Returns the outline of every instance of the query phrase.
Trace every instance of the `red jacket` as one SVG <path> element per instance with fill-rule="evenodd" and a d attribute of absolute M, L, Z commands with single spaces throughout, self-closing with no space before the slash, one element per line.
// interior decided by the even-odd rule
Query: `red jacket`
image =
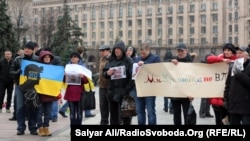
<path fill-rule="evenodd" d="M 224 54 L 219 54 L 218 56 L 212 55 L 207 57 L 206 59 L 207 63 L 211 64 L 214 63 L 222 62 L 224 58 L 225 59 L 235 60 L 238 58 L 236 57 L 238 56 L 234 55 L 228 58 L 225 57 Z M 223 98 L 210 98 L 209 101 L 211 105 L 216 106 L 223 106 Z"/>
<path fill-rule="evenodd" d="M 87 83 L 88 83 L 88 79 L 85 77 L 84 76 L 81 80 L 81 85 L 67 85 L 66 91 L 65 92 L 64 99 L 68 101 L 80 101 L 80 100 L 82 93 L 83 91 L 84 93 L 84 84 Z"/>

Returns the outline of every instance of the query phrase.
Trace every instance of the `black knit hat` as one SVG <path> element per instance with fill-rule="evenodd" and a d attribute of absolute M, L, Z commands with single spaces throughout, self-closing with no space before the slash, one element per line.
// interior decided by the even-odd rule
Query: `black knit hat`
<path fill-rule="evenodd" d="M 223 47 L 223 52 L 226 48 L 227 49 L 231 50 L 233 54 L 236 54 L 236 47 L 231 43 L 226 43 Z"/>
<path fill-rule="evenodd" d="M 81 59 L 81 58 L 80 54 L 76 52 L 72 52 L 70 56 L 71 59 L 73 56 L 79 57 L 77 58 Z"/>
<path fill-rule="evenodd" d="M 36 45 L 34 42 L 30 41 L 26 43 L 25 48 L 30 48 L 28 49 L 34 50 L 34 49 Z"/>

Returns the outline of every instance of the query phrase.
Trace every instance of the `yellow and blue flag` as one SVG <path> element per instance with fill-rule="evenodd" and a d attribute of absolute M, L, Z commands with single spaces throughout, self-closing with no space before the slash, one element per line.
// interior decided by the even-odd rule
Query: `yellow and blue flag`
<path fill-rule="evenodd" d="M 21 64 L 21 68 L 22 72 L 20 76 L 20 87 L 26 90 L 30 89 L 35 88 L 37 93 L 43 94 L 51 96 L 58 96 L 63 86 L 64 68 L 63 66 L 59 66 L 48 64 L 44 64 L 36 62 L 26 60 L 22 60 Z"/>

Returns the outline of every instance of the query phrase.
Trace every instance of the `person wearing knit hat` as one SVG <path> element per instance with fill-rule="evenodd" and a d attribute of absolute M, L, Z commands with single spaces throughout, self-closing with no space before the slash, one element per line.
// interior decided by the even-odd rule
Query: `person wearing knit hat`
<path fill-rule="evenodd" d="M 223 53 L 219 54 L 218 56 L 214 55 L 207 56 L 206 61 L 209 64 L 221 62 L 224 62 L 228 64 L 232 63 L 233 61 L 237 59 L 236 53 L 236 49 L 234 45 L 231 43 L 225 43 L 223 47 Z M 219 97 L 217 98 L 210 98 L 209 101 L 212 106 L 213 110 L 214 110 L 215 118 L 215 124 L 218 125 L 223 125 L 225 124 L 221 121 L 226 118 L 227 118 L 228 115 L 228 111 L 226 110 L 224 106 L 224 102 L 223 98 L 219 98 Z"/>

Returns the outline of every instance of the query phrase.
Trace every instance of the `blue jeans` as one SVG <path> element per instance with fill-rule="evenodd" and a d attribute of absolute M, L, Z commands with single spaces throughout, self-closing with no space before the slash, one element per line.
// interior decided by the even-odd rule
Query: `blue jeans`
<path fill-rule="evenodd" d="M 37 129 L 37 125 L 36 127 L 37 121 L 37 117 L 38 109 L 36 109 L 32 107 L 28 106 L 28 108 L 26 108 L 24 93 L 20 88 L 19 84 L 18 86 L 17 84 L 15 88 L 16 104 L 16 115 L 18 127 L 17 128 L 18 131 L 24 131 L 26 130 L 25 117 L 25 111 L 28 110 L 28 127 L 31 132 L 36 131 Z"/>
<path fill-rule="evenodd" d="M 152 97 L 137 97 L 135 98 L 136 108 L 137 117 L 138 121 L 138 125 L 146 125 L 146 111 L 147 109 L 148 125 L 156 125 L 157 123 L 156 116 L 155 103 L 156 97 L 154 96 L 150 96 Z"/>
<path fill-rule="evenodd" d="M 68 105 L 68 101 L 66 101 L 63 105 L 60 110 L 61 111 L 65 113 L 66 111 L 69 106 Z"/>
<path fill-rule="evenodd" d="M 52 101 L 48 101 L 50 102 L 41 102 L 41 106 L 39 108 L 38 117 L 38 121 L 37 119 L 38 123 L 37 124 L 38 128 L 43 127 L 49 127 L 49 121 L 51 117 Z"/>
<path fill-rule="evenodd" d="M 58 101 L 53 101 L 52 104 L 51 117 L 51 119 L 57 119 L 58 117 L 58 109 L 59 105 L 58 107 Z"/>
<path fill-rule="evenodd" d="M 69 101 L 68 103 L 70 111 L 70 125 L 81 125 L 82 123 L 82 119 L 83 111 L 81 107 L 81 105 L 79 101 Z"/>

